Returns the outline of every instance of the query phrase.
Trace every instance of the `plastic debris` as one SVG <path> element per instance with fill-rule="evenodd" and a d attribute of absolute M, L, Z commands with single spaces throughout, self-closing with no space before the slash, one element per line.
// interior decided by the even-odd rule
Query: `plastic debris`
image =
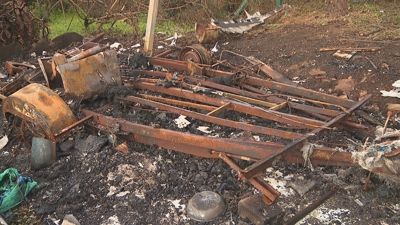
<path fill-rule="evenodd" d="M 180 116 L 176 119 L 174 121 L 178 126 L 179 128 L 183 128 L 187 127 L 190 123 L 187 119 L 186 121 L 186 116 L 180 115 L 182 116 Z"/>
<path fill-rule="evenodd" d="M 361 206 L 361 207 L 365 205 L 358 199 L 353 200 L 360 206 Z"/>
<path fill-rule="evenodd" d="M 379 92 L 381 92 L 383 97 L 395 97 L 400 98 L 400 80 L 395 81 L 392 85 L 392 86 L 396 88 L 395 90 L 386 91 L 382 90 Z"/>
<path fill-rule="evenodd" d="M 204 133 L 212 133 L 212 132 L 209 127 L 205 126 L 200 126 L 196 129 Z"/>
<path fill-rule="evenodd" d="M 17 169 L 13 168 L 8 168 L 4 172 L 0 174 L 0 214 L 9 210 L 14 207 L 18 205 L 26 198 L 28 194 L 33 188 L 37 187 L 37 182 L 33 181 L 30 177 L 26 177 L 20 176 Z"/>
<path fill-rule="evenodd" d="M 110 45 L 111 50 L 112 49 L 118 49 L 123 46 L 122 45 L 122 44 L 117 42 L 116 42 Z"/>
<path fill-rule="evenodd" d="M 8 137 L 6 136 L 4 136 L 4 137 L 0 139 L 0 151 L 2 149 L 7 145 L 8 141 Z"/>

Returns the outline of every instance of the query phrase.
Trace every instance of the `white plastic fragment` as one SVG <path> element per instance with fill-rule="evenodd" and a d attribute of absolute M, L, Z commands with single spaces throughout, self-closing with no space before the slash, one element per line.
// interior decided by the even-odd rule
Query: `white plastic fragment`
<path fill-rule="evenodd" d="M 381 90 L 380 92 L 381 92 L 383 97 L 395 97 L 400 98 L 400 93 L 398 89 L 394 90 L 388 91 Z"/>
<path fill-rule="evenodd" d="M 5 135 L 4 137 L 0 139 L 0 151 L 2 149 L 7 145 L 8 141 L 8 137 Z"/>
<path fill-rule="evenodd" d="M 179 128 L 183 128 L 187 127 L 190 123 L 187 119 L 186 121 L 186 116 L 181 115 L 176 119 L 174 121 L 178 126 Z"/>
<path fill-rule="evenodd" d="M 215 53 L 219 51 L 218 50 L 217 47 L 218 43 L 217 41 L 216 44 L 214 46 L 211 50 L 211 52 Z"/>
<path fill-rule="evenodd" d="M 253 137 L 255 141 L 260 142 L 261 140 L 260 136 L 256 135 L 253 136 Z"/>
<path fill-rule="evenodd" d="M 397 88 L 400 88 L 400 80 L 395 81 L 392 85 L 393 86 Z"/>
<path fill-rule="evenodd" d="M 118 49 L 123 46 L 122 45 L 122 44 L 117 42 L 116 42 L 110 45 L 111 50 L 112 49 Z"/>
<path fill-rule="evenodd" d="M 141 46 L 140 43 L 138 43 L 132 46 L 130 47 L 133 48 L 137 48 Z"/>
<path fill-rule="evenodd" d="M 116 197 L 122 197 L 130 193 L 130 191 L 123 191 L 125 192 L 121 192 L 117 194 L 116 193 Z"/>
<path fill-rule="evenodd" d="M 400 98 L 400 80 L 395 81 L 392 85 L 392 86 L 396 88 L 395 90 L 386 91 L 382 90 L 379 92 L 381 92 L 383 97 L 395 97 Z"/>
<path fill-rule="evenodd" d="M 175 31 L 174 36 L 169 37 L 165 39 L 167 41 L 176 39 L 174 40 L 176 40 L 181 37 L 182 37 L 182 35 L 178 35 Z"/>
<path fill-rule="evenodd" d="M 196 129 L 204 133 L 208 133 L 206 134 L 212 133 L 212 132 L 209 127 L 205 126 L 200 126 Z"/>
<path fill-rule="evenodd" d="M 4 218 L 0 216 L 0 225 L 7 225 L 6 221 L 3 219 Z"/>
<path fill-rule="evenodd" d="M 365 205 L 358 199 L 353 200 L 360 206 L 361 206 L 361 207 Z"/>

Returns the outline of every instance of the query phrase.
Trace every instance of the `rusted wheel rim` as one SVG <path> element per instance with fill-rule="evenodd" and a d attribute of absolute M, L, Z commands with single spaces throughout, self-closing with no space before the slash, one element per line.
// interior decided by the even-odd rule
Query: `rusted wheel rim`
<path fill-rule="evenodd" d="M 205 64 L 210 65 L 211 63 L 211 56 L 208 52 L 203 46 L 199 44 L 194 44 L 196 45 L 188 46 L 184 47 L 181 51 L 178 58 L 181 61 L 185 61 L 189 60 L 195 63 L 201 64 Z"/>

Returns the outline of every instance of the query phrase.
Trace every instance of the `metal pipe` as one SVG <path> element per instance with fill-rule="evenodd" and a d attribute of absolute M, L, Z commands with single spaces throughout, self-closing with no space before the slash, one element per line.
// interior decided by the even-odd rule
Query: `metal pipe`
<path fill-rule="evenodd" d="M 79 125 L 92 118 L 93 116 L 94 115 L 89 115 L 80 120 L 74 123 L 69 126 L 66 127 L 59 132 L 55 134 L 54 133 L 54 137 L 58 137 L 70 130 Z"/>

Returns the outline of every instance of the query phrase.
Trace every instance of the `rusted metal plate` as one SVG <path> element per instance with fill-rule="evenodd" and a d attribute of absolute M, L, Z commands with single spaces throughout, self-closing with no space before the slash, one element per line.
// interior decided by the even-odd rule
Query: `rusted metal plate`
<path fill-rule="evenodd" d="M 56 66 L 61 76 L 66 94 L 76 96 L 83 95 L 85 100 L 105 91 L 106 87 L 112 85 L 120 85 L 122 82 L 116 52 L 113 50 L 110 50 L 102 52 L 87 57 L 76 61 L 69 62 Z M 89 54 L 81 54 L 85 56 Z"/>
<path fill-rule="evenodd" d="M 75 116 L 68 106 L 55 92 L 40 84 L 33 83 L 19 90 L 11 95 L 3 101 L 2 108 L 5 118 L 9 119 L 11 113 L 12 114 L 25 120 L 27 120 L 42 128 L 42 129 L 46 134 L 46 138 L 53 141 L 57 139 L 54 135 L 77 121 Z"/>
<path fill-rule="evenodd" d="M 54 64 L 54 61 L 52 62 L 38 58 L 38 62 L 43 74 L 47 84 L 47 86 L 51 88 L 52 89 L 59 88 L 63 88 L 62 79 L 60 75 L 55 69 L 55 67 L 53 71 L 52 64 Z"/>

